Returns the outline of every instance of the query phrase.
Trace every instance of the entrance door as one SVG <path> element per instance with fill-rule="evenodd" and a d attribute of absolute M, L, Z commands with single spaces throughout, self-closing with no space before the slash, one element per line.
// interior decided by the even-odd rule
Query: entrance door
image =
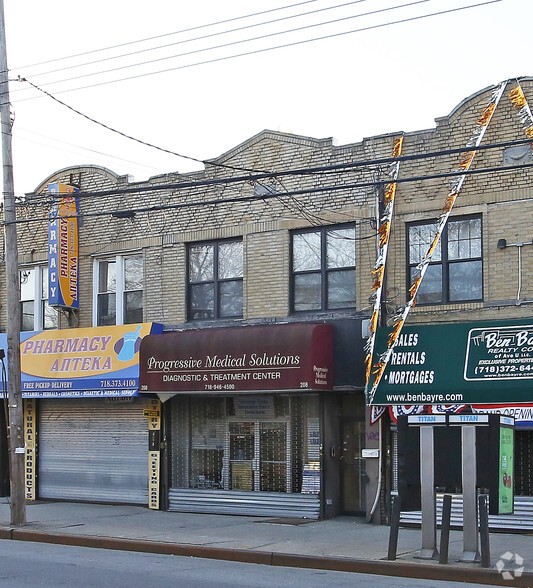
<path fill-rule="evenodd" d="M 229 450 L 230 472 L 230 490 L 237 490 L 252 491 L 257 481 L 257 476 L 255 476 L 255 442 L 256 438 L 255 423 L 251 422 L 231 422 L 229 425 Z"/>
<path fill-rule="evenodd" d="M 287 449 L 287 423 L 281 422 L 276 422 L 272 423 L 259 423 L 260 433 L 260 491 L 287 492 L 287 475 L 289 456 Z"/>
<path fill-rule="evenodd" d="M 290 492 L 290 443 L 289 424 L 285 422 L 259 422 L 229 422 L 229 489 L 234 490 L 253 491 Z"/>
<path fill-rule="evenodd" d="M 366 475 L 364 467 L 364 461 L 361 456 L 364 445 L 365 423 L 350 420 L 341 422 L 342 438 L 341 461 L 341 488 L 343 500 L 343 511 L 348 514 L 360 515 L 365 514 L 365 481 Z"/>

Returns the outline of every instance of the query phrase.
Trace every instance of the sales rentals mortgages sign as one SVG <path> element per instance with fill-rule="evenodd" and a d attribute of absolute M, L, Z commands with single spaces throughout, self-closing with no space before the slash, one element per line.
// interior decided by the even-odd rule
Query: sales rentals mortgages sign
<path fill-rule="evenodd" d="M 533 399 L 533 321 L 520 320 L 433 325 L 412 325 L 403 329 L 372 403 L 377 405 L 394 404 L 466 404 L 531 403 Z M 376 350 L 385 349 L 389 330 L 384 328 L 378 331 Z"/>

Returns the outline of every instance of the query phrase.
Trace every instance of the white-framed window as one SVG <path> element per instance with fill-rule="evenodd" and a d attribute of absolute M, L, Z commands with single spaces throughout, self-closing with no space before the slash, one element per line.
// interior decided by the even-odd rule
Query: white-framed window
<path fill-rule="evenodd" d="M 119 255 L 102 259 L 95 259 L 93 274 L 93 325 L 100 326 L 139 323 L 143 321 L 143 299 L 144 267 L 142 253 Z"/>
<path fill-rule="evenodd" d="M 58 315 L 57 310 L 49 306 L 48 301 L 48 266 L 23 267 L 19 272 L 20 292 L 21 322 L 21 331 L 35 331 L 47 329 L 53 329 L 58 327 Z"/>

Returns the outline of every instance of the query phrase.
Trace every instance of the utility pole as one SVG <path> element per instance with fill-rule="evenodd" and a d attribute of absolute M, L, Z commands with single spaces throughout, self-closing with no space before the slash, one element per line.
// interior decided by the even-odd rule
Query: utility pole
<path fill-rule="evenodd" d="M 11 119 L 8 80 L 4 9 L 4 1 L 0 0 L 0 116 L 3 172 L 5 262 L 7 309 L 8 410 L 8 447 L 10 471 L 11 524 L 17 526 L 26 525 L 26 512 L 24 492 L 25 484 L 24 470 L 25 460 L 25 450 L 20 358 L 20 317 L 18 255 L 16 217 L 13 175 Z"/>

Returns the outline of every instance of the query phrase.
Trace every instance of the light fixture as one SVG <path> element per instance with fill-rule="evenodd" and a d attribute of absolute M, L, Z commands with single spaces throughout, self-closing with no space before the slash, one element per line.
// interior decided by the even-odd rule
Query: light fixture
<path fill-rule="evenodd" d="M 503 249 L 507 247 L 507 243 L 506 239 L 502 238 L 503 239 L 499 239 L 497 245 L 498 249 Z"/>

